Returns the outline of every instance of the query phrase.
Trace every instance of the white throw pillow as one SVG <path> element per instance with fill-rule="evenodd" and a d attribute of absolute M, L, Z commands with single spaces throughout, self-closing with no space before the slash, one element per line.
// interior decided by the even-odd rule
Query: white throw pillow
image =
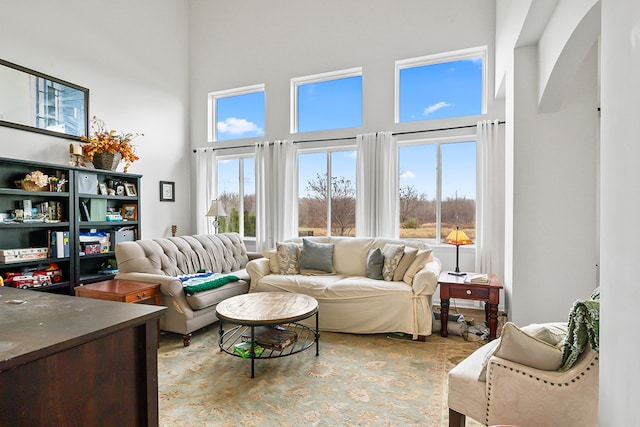
<path fill-rule="evenodd" d="M 274 249 L 264 250 L 260 253 L 269 260 L 270 272 L 272 274 L 280 274 L 280 268 L 276 248 L 272 248 Z"/>
<path fill-rule="evenodd" d="M 409 285 L 413 285 L 413 278 L 429 261 L 431 257 L 432 251 L 431 249 L 424 249 L 417 252 L 416 258 L 407 270 L 407 271 L 403 277 L 403 281 Z"/>
<path fill-rule="evenodd" d="M 417 248 L 409 247 L 405 247 L 403 255 L 394 273 L 393 277 L 393 281 L 402 281 L 405 274 L 408 269 L 415 260 L 417 256 L 418 250 Z"/>

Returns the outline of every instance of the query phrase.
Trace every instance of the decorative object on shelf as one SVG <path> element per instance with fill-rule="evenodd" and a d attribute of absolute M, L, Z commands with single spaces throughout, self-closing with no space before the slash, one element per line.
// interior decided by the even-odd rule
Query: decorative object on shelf
<path fill-rule="evenodd" d="M 131 220 L 135 221 L 138 219 L 137 206 L 136 204 L 123 204 L 121 214 L 123 219 L 126 220 Z"/>
<path fill-rule="evenodd" d="M 461 274 L 459 267 L 459 246 L 464 245 L 473 244 L 473 241 L 468 237 L 464 231 L 459 229 L 459 227 L 456 227 L 456 230 L 452 230 L 449 235 L 445 239 L 445 243 L 451 244 L 456 246 L 456 265 L 455 272 L 450 272 L 450 274 L 458 276 L 463 276 L 467 274 L 463 272 Z"/>
<path fill-rule="evenodd" d="M 166 181 L 160 181 L 160 201 L 170 201 L 175 202 L 175 183 Z"/>
<path fill-rule="evenodd" d="M 124 186 L 125 194 L 128 196 L 133 197 L 137 197 L 137 193 L 135 184 L 131 183 L 125 183 Z"/>
<path fill-rule="evenodd" d="M 218 226 L 219 224 L 218 219 L 219 216 L 226 217 L 226 213 L 220 201 L 214 199 L 211 203 L 209 210 L 205 216 L 214 217 L 213 226 L 214 226 L 215 234 L 219 233 L 218 232 Z"/>
<path fill-rule="evenodd" d="M 44 174 L 41 171 L 37 170 L 26 175 L 25 178 L 19 181 L 16 181 L 16 185 L 17 185 L 24 190 L 31 191 L 49 191 L 49 176 Z"/>
<path fill-rule="evenodd" d="M 84 156 L 82 150 L 82 146 L 78 144 L 70 144 L 69 148 L 70 158 L 69 165 L 72 166 L 84 166 L 83 159 Z"/>
<path fill-rule="evenodd" d="M 144 136 L 144 134 L 135 133 L 118 133 L 114 130 L 107 130 L 105 122 L 96 116 L 93 116 L 91 122 L 91 128 L 94 133 L 90 136 L 82 136 L 81 140 L 87 144 L 82 144 L 82 151 L 85 157 L 92 162 L 97 169 L 109 170 L 114 171 L 122 160 L 125 162 L 124 172 L 127 172 L 130 165 L 140 158 L 135 153 L 134 147 L 130 142 L 139 136 Z"/>

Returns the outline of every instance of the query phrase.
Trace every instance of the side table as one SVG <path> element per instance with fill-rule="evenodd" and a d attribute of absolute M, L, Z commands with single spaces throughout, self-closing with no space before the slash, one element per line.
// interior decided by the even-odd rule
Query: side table
<path fill-rule="evenodd" d="M 121 302 L 130 303 L 135 303 L 153 299 L 155 306 L 161 306 L 161 293 L 159 284 L 146 282 L 118 279 L 112 279 L 81 286 L 76 286 L 74 289 L 76 297 L 81 297 Z M 158 320 L 158 347 L 160 338 L 159 327 L 159 317 Z"/>
<path fill-rule="evenodd" d="M 447 271 L 442 271 L 438 278 L 438 283 L 440 287 L 441 311 L 441 336 L 446 338 L 448 334 L 447 327 L 447 321 L 449 309 L 449 302 L 450 298 L 458 298 L 462 299 L 483 301 L 485 304 L 485 320 L 488 324 L 490 341 L 496 338 L 497 328 L 497 315 L 500 296 L 500 291 L 503 287 L 496 276 L 492 274 L 488 274 L 489 282 L 485 284 L 469 283 L 465 283 L 465 278 L 476 273 L 469 273 L 463 276 L 459 276 L 451 274 Z"/>

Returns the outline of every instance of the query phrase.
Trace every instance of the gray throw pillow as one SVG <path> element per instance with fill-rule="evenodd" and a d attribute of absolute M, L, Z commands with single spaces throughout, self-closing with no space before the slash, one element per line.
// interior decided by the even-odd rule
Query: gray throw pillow
<path fill-rule="evenodd" d="M 382 252 L 380 248 L 370 249 L 368 253 L 367 259 L 366 270 L 366 277 L 372 279 L 383 280 L 382 269 L 384 262 L 384 258 Z"/>
<path fill-rule="evenodd" d="M 317 270 L 332 273 L 333 271 L 333 255 L 334 245 L 330 244 L 316 243 L 308 239 L 303 239 L 303 245 L 300 257 L 300 261 L 299 263 L 300 269 L 311 270 Z"/>

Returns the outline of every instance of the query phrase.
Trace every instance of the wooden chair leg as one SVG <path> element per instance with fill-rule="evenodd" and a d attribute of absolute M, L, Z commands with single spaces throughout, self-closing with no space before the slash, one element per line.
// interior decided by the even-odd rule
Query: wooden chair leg
<path fill-rule="evenodd" d="M 189 334 L 185 334 L 181 337 L 183 337 L 183 346 L 186 347 L 190 345 L 191 341 L 192 334 L 190 332 Z"/>
<path fill-rule="evenodd" d="M 449 427 L 465 427 L 465 424 L 466 416 L 451 409 L 449 409 Z"/>

